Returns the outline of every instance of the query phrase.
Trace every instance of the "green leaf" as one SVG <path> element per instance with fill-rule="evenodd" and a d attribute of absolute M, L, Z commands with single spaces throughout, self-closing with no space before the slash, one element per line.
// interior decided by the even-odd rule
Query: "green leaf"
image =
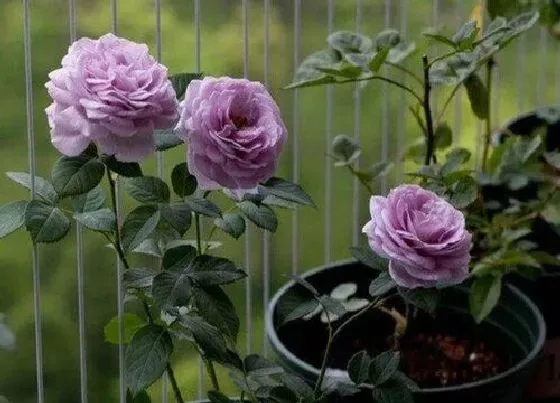
<path fill-rule="evenodd" d="M 438 149 L 443 149 L 452 146 L 452 131 L 450 127 L 447 123 L 441 123 L 436 127 L 435 134 L 435 147 Z"/>
<path fill-rule="evenodd" d="M 146 288 L 152 286 L 154 277 L 158 274 L 156 271 L 150 268 L 133 268 L 126 270 L 123 274 L 123 280 L 126 288 Z"/>
<path fill-rule="evenodd" d="M 422 32 L 423 35 L 433 40 L 447 45 L 453 48 L 456 48 L 456 44 L 452 39 L 448 38 L 444 35 L 439 32 L 441 30 L 437 27 L 431 27 Z"/>
<path fill-rule="evenodd" d="M 384 48 L 379 50 L 375 55 L 371 61 L 368 65 L 369 69 L 374 72 L 378 72 L 382 65 L 387 59 L 390 51 L 391 49 L 390 47 L 386 47 Z"/>
<path fill-rule="evenodd" d="M 544 155 L 546 162 L 552 166 L 557 169 L 560 169 L 560 152 L 546 152 Z"/>
<path fill-rule="evenodd" d="M 191 82 L 191 81 L 201 79 L 203 74 L 199 73 L 178 73 L 169 77 L 176 95 L 177 99 L 181 99 L 184 95 L 186 90 Z"/>
<path fill-rule="evenodd" d="M 371 363 L 371 359 L 366 351 L 364 350 L 353 355 L 348 363 L 348 373 L 350 378 L 354 383 L 359 384 L 366 382 L 369 378 L 369 368 Z"/>
<path fill-rule="evenodd" d="M 328 36 L 327 41 L 332 48 L 342 53 L 365 53 L 372 50 L 373 46 L 371 39 L 364 35 L 358 33 L 347 31 L 340 31 L 332 33 Z"/>
<path fill-rule="evenodd" d="M 489 14 L 491 19 L 494 19 L 499 16 L 503 17 L 507 17 L 518 12 L 519 12 L 519 4 L 518 0 L 487 0 L 486 5 Z"/>
<path fill-rule="evenodd" d="M 173 349 L 173 345 L 169 333 L 161 326 L 150 324 L 138 330 L 134 335 L 126 350 L 125 359 L 125 364 L 127 379 L 127 383 L 133 395 L 137 394 L 148 387 L 158 379 L 159 379 L 165 370 L 168 361 Z"/>
<path fill-rule="evenodd" d="M 124 343 L 127 344 L 131 341 L 135 333 L 147 323 L 143 319 L 136 315 L 128 312 L 123 313 L 124 339 Z M 104 329 L 104 333 L 105 341 L 112 344 L 119 345 L 119 320 L 118 316 L 114 316 L 105 326 Z"/>
<path fill-rule="evenodd" d="M 227 396 L 218 391 L 213 390 L 209 390 L 207 394 L 208 400 L 209 398 L 210 403 L 234 403 L 234 401 L 229 399 Z"/>
<path fill-rule="evenodd" d="M 152 294 L 155 304 L 165 309 L 166 308 L 178 306 L 187 306 L 192 294 L 192 281 L 186 272 L 190 271 L 197 253 L 195 248 L 188 246 L 180 246 L 166 251 L 163 258 L 163 263 L 164 271 L 154 277 L 152 289 Z"/>
<path fill-rule="evenodd" d="M 401 42 L 401 37 L 399 32 L 393 29 L 388 29 L 383 31 L 378 34 L 375 40 L 375 46 L 378 51 L 389 48 L 391 48 L 397 45 Z"/>
<path fill-rule="evenodd" d="M 396 287 L 396 283 L 387 272 L 382 272 L 375 279 L 371 281 L 369 288 L 369 294 L 373 297 L 377 297 L 381 296 L 385 294 L 392 289 Z"/>
<path fill-rule="evenodd" d="M 308 281 L 304 278 L 300 276 L 296 275 L 290 275 L 291 279 L 295 281 L 296 283 L 300 285 L 305 289 L 309 291 L 312 295 L 318 298 L 319 297 L 319 293 L 317 289 Z"/>
<path fill-rule="evenodd" d="M 436 289 L 408 289 L 399 287 L 399 293 L 407 303 L 411 304 L 420 309 L 432 315 L 435 314 L 441 296 L 439 291 Z"/>
<path fill-rule="evenodd" d="M 385 351 L 374 357 L 369 366 L 369 379 L 376 387 L 383 384 L 391 379 L 397 370 L 400 362 L 400 354 L 397 352 L 389 351 Z"/>
<path fill-rule="evenodd" d="M 326 311 L 332 314 L 336 317 L 340 317 L 347 313 L 347 312 L 343 304 L 339 301 L 326 295 L 322 295 L 317 298 L 319 302 Z"/>
<path fill-rule="evenodd" d="M 478 186 L 475 180 L 470 176 L 464 176 L 452 186 L 452 190 L 450 198 L 450 202 L 457 208 L 464 208 L 470 205 L 477 199 L 478 195 Z"/>
<path fill-rule="evenodd" d="M 127 390 L 126 403 L 152 403 L 151 399 L 148 393 L 144 390 L 141 391 L 135 396 L 134 397 L 130 390 Z"/>
<path fill-rule="evenodd" d="M 62 156 L 56 161 L 52 171 L 52 177 L 53 185 L 55 190 L 61 198 L 71 196 L 87 193 L 96 187 L 100 182 L 105 172 L 105 166 L 97 160 L 85 155 L 81 155 L 74 157 Z"/>
<path fill-rule="evenodd" d="M 313 397 L 313 388 L 302 378 L 296 375 L 289 372 L 284 372 L 283 378 L 285 386 L 289 388 L 302 398 L 302 402 L 312 401 Z"/>
<path fill-rule="evenodd" d="M 337 160 L 334 166 L 346 166 L 351 164 L 357 160 L 361 153 L 360 147 L 354 139 L 345 135 L 337 135 L 333 140 L 332 147 L 332 151 L 333 155 Z"/>
<path fill-rule="evenodd" d="M 3 396 L 0 396 L 0 403 L 10 403 L 8 399 Z"/>
<path fill-rule="evenodd" d="M 192 315 L 180 316 L 179 324 L 188 330 L 207 358 L 221 363 L 226 365 L 230 365 L 239 368 L 243 365 L 237 355 L 229 349 L 226 341 L 220 331 L 214 326 L 208 323 L 202 318 Z"/>
<path fill-rule="evenodd" d="M 455 44 L 460 45 L 465 43 L 471 45 L 479 31 L 476 20 L 471 20 L 462 25 L 461 27 L 453 37 L 452 40 Z"/>
<path fill-rule="evenodd" d="M 183 197 L 191 195 L 194 193 L 197 187 L 197 182 L 195 177 L 189 172 L 187 164 L 184 162 L 175 166 L 172 171 L 171 178 L 173 190 L 178 196 Z"/>
<path fill-rule="evenodd" d="M 129 194 L 136 200 L 142 203 L 168 203 L 170 199 L 170 191 L 168 186 L 161 178 L 150 176 L 142 176 L 138 177 L 127 178 L 123 181 L 125 191 Z"/>
<path fill-rule="evenodd" d="M 299 402 L 298 398 L 294 392 L 288 388 L 282 385 L 280 386 L 274 386 L 267 390 L 266 401 L 272 403 L 297 403 Z"/>
<path fill-rule="evenodd" d="M 246 356 L 243 362 L 243 367 L 248 376 L 254 378 L 284 373 L 284 369 L 275 362 L 265 358 L 257 354 L 251 354 Z"/>
<path fill-rule="evenodd" d="M 221 218 L 216 218 L 213 223 L 219 228 L 236 239 L 237 239 L 245 232 L 246 228 L 246 223 L 243 217 L 236 213 L 224 213 Z"/>
<path fill-rule="evenodd" d="M 158 206 L 150 205 L 141 205 L 130 212 L 126 217 L 121 232 L 122 240 L 121 240 L 123 248 L 127 251 L 134 250 L 143 241 L 149 237 L 156 228 L 160 220 L 161 214 L 160 210 Z"/>
<path fill-rule="evenodd" d="M 477 323 L 481 323 L 491 312 L 498 303 L 501 292 L 502 281 L 501 276 L 484 276 L 475 278 L 472 284 L 469 297 L 470 312 Z"/>
<path fill-rule="evenodd" d="M 72 198 L 72 203 L 74 212 L 81 213 L 100 210 L 104 206 L 105 200 L 105 195 L 101 187 L 98 186 L 85 194 L 78 195 Z"/>
<path fill-rule="evenodd" d="M 488 92 L 485 86 L 480 78 L 477 74 L 473 73 L 466 78 L 463 83 L 467 91 L 467 93 L 471 107 L 471 109 L 475 115 L 477 117 L 482 120 L 488 119 L 489 104 L 488 103 Z"/>
<path fill-rule="evenodd" d="M 296 88 L 320 85 L 335 82 L 334 78 L 316 69 L 319 67 L 328 67 L 341 59 L 338 53 L 331 49 L 326 49 L 315 52 L 307 57 L 301 64 L 296 71 L 293 81 L 287 88 Z"/>
<path fill-rule="evenodd" d="M 409 390 L 413 392 L 418 390 L 420 389 L 418 385 L 404 373 L 400 371 L 396 371 L 393 375 L 391 379 L 392 383 L 394 382 L 398 384 L 402 385 L 402 387 Z"/>
<path fill-rule="evenodd" d="M 213 325 L 226 335 L 235 343 L 237 340 L 240 324 L 235 308 L 229 298 L 220 287 L 216 286 L 210 287 L 193 287 L 192 292 L 195 306 L 199 315 L 209 323 Z"/>
<path fill-rule="evenodd" d="M 400 64 L 416 51 L 416 44 L 412 43 L 407 44 L 402 42 L 390 49 L 387 57 L 386 61 L 393 64 Z"/>
<path fill-rule="evenodd" d="M 171 204 L 164 204 L 160 205 L 161 215 L 161 219 L 166 222 L 173 228 L 182 236 L 191 226 L 192 216 L 192 212 L 188 204 L 184 203 L 173 203 Z"/>
<path fill-rule="evenodd" d="M 50 204 L 54 204 L 58 201 L 58 196 L 52 184 L 51 184 L 43 178 L 35 175 L 35 192 L 38 197 L 45 202 Z M 25 172 L 6 172 L 6 175 L 13 181 L 17 183 L 30 190 L 32 189 L 32 179 L 30 174 Z"/>
<path fill-rule="evenodd" d="M 272 177 L 259 187 L 259 189 L 264 191 L 265 195 L 272 195 L 284 200 L 307 206 L 317 207 L 308 194 L 303 190 L 301 186 L 292 182 L 276 177 Z"/>
<path fill-rule="evenodd" d="M 294 290 L 285 294 L 278 304 L 278 314 L 281 324 L 283 325 L 301 318 L 314 312 L 320 304 L 315 298 L 310 298 L 309 295 L 304 295 L 296 290 Z"/>
<path fill-rule="evenodd" d="M 208 200 L 203 198 L 198 198 L 190 197 L 186 199 L 185 198 L 185 202 L 190 208 L 193 212 L 209 217 L 216 218 L 221 216 L 221 212 L 218 206 Z"/>
<path fill-rule="evenodd" d="M 186 272 L 186 274 L 198 284 L 205 287 L 208 286 L 220 285 L 232 283 L 246 277 L 246 273 L 242 270 L 238 269 L 233 262 L 225 258 L 203 255 L 195 258 L 194 263 L 190 266 Z"/>
<path fill-rule="evenodd" d="M 414 403 L 414 399 L 411 391 L 401 382 L 397 380 L 392 379 L 374 389 L 372 393 L 374 400 L 379 403 Z"/>
<path fill-rule="evenodd" d="M 139 177 L 143 175 L 141 167 L 138 163 L 128 162 L 123 162 L 119 161 L 113 156 L 102 155 L 101 160 L 107 167 L 111 171 L 121 176 L 126 177 Z"/>
<path fill-rule="evenodd" d="M 154 138 L 155 145 L 156 151 L 165 151 L 171 149 L 180 145 L 184 144 L 184 141 L 171 127 L 170 129 L 160 130 L 155 130 L 153 134 Z"/>
<path fill-rule="evenodd" d="M 25 221 L 25 213 L 28 202 L 26 201 L 16 201 L 4 205 L 0 207 L 0 239 L 10 234 L 18 229 L 24 225 Z"/>
<path fill-rule="evenodd" d="M 275 232 L 278 225 L 278 221 L 275 212 L 268 206 L 264 204 L 256 204 L 250 201 L 243 201 L 237 204 L 237 205 L 249 220 L 255 224 L 260 228 L 267 230 L 271 232 Z"/>
<path fill-rule="evenodd" d="M 362 246 L 358 247 L 352 247 L 350 248 L 352 256 L 363 264 L 372 268 L 383 272 L 388 270 L 388 260 L 379 256 L 373 252 L 369 246 Z"/>
<path fill-rule="evenodd" d="M 60 209 L 37 200 L 32 200 L 27 205 L 25 212 L 25 225 L 33 241 L 37 243 L 46 243 L 55 242 L 63 238 L 68 232 L 70 228 L 70 221 Z"/>
<path fill-rule="evenodd" d="M 105 232 L 109 232 L 113 231 L 116 227 L 116 218 L 113 212 L 109 208 L 105 208 L 100 210 L 88 212 L 74 214 L 74 219 L 83 225 L 87 228 L 96 231 Z"/>
<path fill-rule="evenodd" d="M 471 152 L 464 148 L 455 148 L 450 151 L 446 156 L 446 160 L 442 167 L 440 172 L 442 176 L 446 176 L 455 172 L 464 164 L 469 161 L 471 156 Z"/>

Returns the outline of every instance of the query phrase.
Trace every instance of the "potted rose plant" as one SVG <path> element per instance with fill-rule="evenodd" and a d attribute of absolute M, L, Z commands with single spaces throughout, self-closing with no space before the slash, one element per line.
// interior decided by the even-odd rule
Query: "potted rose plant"
<path fill-rule="evenodd" d="M 424 34 L 448 47 L 447 51 L 430 59 L 422 55 L 422 75 L 399 64 L 415 50 L 413 45 L 403 43 L 397 31 L 386 30 L 373 39 L 356 33 L 338 32 L 328 36 L 329 48 L 314 53 L 303 61 L 295 76 L 292 88 L 328 84 L 382 80 L 395 85 L 408 93 L 416 104 L 410 107 L 423 135 L 405 157 L 421 158 L 423 165 L 409 176 L 418 182 L 398 186 L 385 197 L 372 194 L 370 205 L 371 219 L 363 228 L 369 246 L 351 249 L 356 260 L 337 263 L 313 270 L 285 285 L 274 297 L 269 308 L 267 330 L 271 344 L 286 367 L 310 380 L 348 395 L 345 401 L 366 401 L 371 394 L 377 401 L 458 402 L 523 402 L 544 342 L 545 326 L 541 313 L 528 297 L 502 280 L 512 272 L 530 278 L 546 264 L 557 259 L 523 239 L 530 231 L 531 219 L 556 204 L 556 177 L 546 173 L 535 174 L 534 169 L 543 150 L 543 138 L 538 134 L 530 138 L 513 138 L 492 151 L 489 95 L 495 54 L 536 23 L 539 13 L 526 13 L 509 20 L 498 16 L 482 31 L 474 20 L 466 23 L 451 38 L 432 30 Z M 472 152 L 463 148 L 451 148 L 451 130 L 444 120 L 444 112 L 455 94 L 461 87 L 465 87 L 475 116 L 486 122 L 481 167 L 476 171 L 468 164 Z M 493 212 L 484 197 L 483 188 L 491 183 L 517 180 L 512 167 L 538 180 L 541 189 L 537 200 L 516 201 L 514 207 Z M 372 193 L 372 180 L 386 169 L 386 164 L 377 164 L 369 170 L 360 170 L 353 164 L 361 149 L 349 137 L 339 136 L 334 139 L 332 154 L 338 166 L 344 166 Z M 452 84 L 453 89 L 435 117 L 432 109 L 431 90 L 438 84 Z M 400 70 L 412 77 L 416 87 L 377 73 L 383 64 Z M 486 69 L 486 85 L 477 72 L 482 68 Z M 552 153 L 548 157 L 553 160 L 559 155 Z"/>

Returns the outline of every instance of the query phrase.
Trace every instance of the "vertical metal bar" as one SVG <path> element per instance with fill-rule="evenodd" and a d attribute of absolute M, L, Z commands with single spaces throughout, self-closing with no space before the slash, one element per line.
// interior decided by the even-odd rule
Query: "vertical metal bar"
<path fill-rule="evenodd" d="M 381 162 L 387 162 L 389 157 L 389 119 L 390 111 L 389 90 L 389 86 L 387 82 L 383 82 L 382 87 L 382 126 L 381 130 L 382 134 L 381 149 Z M 384 25 L 385 29 L 389 27 L 391 23 L 391 14 L 392 0 L 385 0 Z M 387 189 L 387 175 L 382 175 L 380 182 L 380 189 L 382 193 L 385 193 Z M 384 75 L 388 75 L 388 70 L 386 66 L 383 67 Z"/>
<path fill-rule="evenodd" d="M 437 27 L 440 23 L 440 0 L 433 0 L 432 7 L 432 25 Z M 439 94 L 438 88 L 437 87 L 432 90 L 431 104 L 433 116 L 438 116 L 438 103 L 437 101 Z M 434 123 L 437 124 L 437 122 Z"/>
<path fill-rule="evenodd" d="M 124 292 L 122 279 L 124 270 L 124 268 L 118 256 L 116 257 L 117 269 L 117 305 L 118 327 L 118 336 L 119 342 L 118 349 L 119 371 L 119 403 L 126 403 L 126 381 L 125 364 L 124 360 L 125 356 L 125 346 L 124 335 L 125 331 L 124 326 Z M 118 0 L 111 0 L 111 30 L 114 34 L 118 34 Z M 119 222 L 120 216 L 120 193 L 117 180 L 116 187 L 116 205 L 117 203 L 116 214 L 117 222 Z"/>
<path fill-rule="evenodd" d="M 85 280 L 84 272 L 83 249 L 83 229 L 80 223 L 76 222 L 76 259 L 77 281 L 78 318 L 79 340 L 79 356 L 80 378 L 80 393 L 81 403 L 87 403 L 88 399 L 87 390 L 87 350 L 85 322 L 84 278 Z M 69 22 L 69 38 L 71 43 L 76 40 L 76 31 L 77 27 L 76 20 L 76 0 L 68 0 Z"/>
<path fill-rule="evenodd" d="M 325 156 L 325 171 L 325 196 L 324 219 L 325 226 L 324 233 L 324 264 L 328 264 L 331 260 L 332 234 L 332 162 L 330 156 Z M 333 114 L 333 85 L 328 85 L 326 90 L 327 92 L 326 118 L 325 143 L 325 152 L 329 154 L 333 136 L 333 124 L 332 120 Z M 334 30 L 334 0 L 328 0 L 327 22 L 329 36 Z"/>
<path fill-rule="evenodd" d="M 299 183 L 300 174 L 299 125 L 299 90 L 295 89 L 293 93 L 293 119 L 292 132 L 293 146 L 292 150 L 293 154 L 292 173 L 294 182 Z M 293 4 L 294 12 L 293 51 L 293 71 L 296 71 L 300 61 L 301 45 L 301 0 L 294 0 Z M 293 211 L 292 216 L 292 273 L 296 274 L 298 270 L 299 254 L 299 245 L 298 241 L 299 213 L 297 206 Z"/>
<path fill-rule="evenodd" d="M 263 323 L 266 323 L 266 313 L 270 296 L 270 233 L 264 229 L 262 242 L 263 250 L 263 306 L 264 318 Z M 263 69 L 264 79 L 264 85 L 269 88 L 270 62 L 269 48 L 270 44 L 270 0 L 264 0 L 264 20 L 263 24 L 264 28 Z M 263 330 L 263 356 L 267 358 L 269 346 L 267 340 L 265 327 Z"/>
<path fill-rule="evenodd" d="M 462 92 L 458 90 L 455 95 L 454 102 L 454 121 L 453 140 L 453 144 L 457 145 L 460 140 L 462 128 Z M 456 25 L 459 26 L 462 24 L 463 18 L 463 8 L 464 0 L 456 0 Z"/>
<path fill-rule="evenodd" d="M 554 70 L 554 94 L 557 94 L 556 95 L 552 102 L 556 102 L 556 103 L 560 102 L 560 43 L 559 41 L 555 41 L 554 47 L 555 47 L 556 58 L 555 63 L 556 67 Z"/>
<path fill-rule="evenodd" d="M 28 160 L 31 179 L 31 198 L 35 198 L 35 181 L 36 169 L 35 146 L 35 137 L 33 111 L 33 90 L 32 83 L 31 34 L 30 30 L 31 26 L 30 0 L 23 0 L 23 28 L 24 50 L 25 89 L 26 101 L 26 116 L 28 151 Z M 33 302 L 34 312 L 35 361 L 36 367 L 36 383 L 37 403 L 44 403 L 43 363 L 42 320 L 41 297 L 40 270 L 38 258 L 38 247 L 34 242 L 32 249 Z"/>
<path fill-rule="evenodd" d="M 245 298 L 246 332 L 246 353 L 249 354 L 252 349 L 253 330 L 252 327 L 252 297 L 251 254 L 251 227 L 250 222 L 246 219 L 247 227 L 245 235 L 245 267 L 247 274 L 245 281 Z M 249 74 L 249 5 L 248 0 L 242 0 L 242 12 L 243 16 L 242 20 L 243 26 L 243 54 L 244 78 L 248 78 Z"/>
<path fill-rule="evenodd" d="M 162 38 L 161 31 L 161 0 L 154 0 L 155 22 L 155 36 L 156 58 L 158 62 L 162 61 Z M 164 372 L 161 381 L 161 399 L 162 403 L 168 403 L 168 379 L 167 372 Z M 164 156 L 163 152 L 157 152 L 156 155 L 157 173 L 158 177 L 163 178 L 165 173 Z"/>
<path fill-rule="evenodd" d="M 193 14 L 194 22 L 194 29 L 195 43 L 194 50 L 195 68 L 195 72 L 200 73 L 201 71 L 201 7 L 200 0 L 194 0 L 193 6 L 194 6 Z M 205 377 L 204 364 L 201 358 L 199 356 L 199 364 L 198 387 L 198 391 L 197 395 L 199 399 L 202 399 L 204 395 L 204 383 Z"/>
<path fill-rule="evenodd" d="M 535 100 L 539 107 L 546 101 L 546 78 L 548 67 L 547 59 L 548 51 L 548 40 L 549 34 L 546 28 L 542 27 L 539 32 L 540 32 L 539 41 L 539 52 L 540 66 L 538 73 L 536 90 L 537 92 Z"/>
<path fill-rule="evenodd" d="M 352 245 L 356 247 L 359 241 L 360 228 L 359 224 L 360 218 L 360 185 L 358 179 L 354 176 L 352 184 Z M 361 129 L 361 88 L 360 83 L 356 83 L 353 92 L 353 106 L 354 110 L 353 123 L 353 138 L 356 143 L 360 145 Z M 360 32 L 362 20 L 362 0 L 356 0 L 355 28 L 356 32 Z M 355 163 L 355 169 L 359 169 L 359 157 Z"/>
<path fill-rule="evenodd" d="M 402 175 L 402 166 L 401 157 L 405 148 L 407 125 L 407 99 L 404 91 L 399 91 L 399 101 L 397 125 L 397 155 L 395 171 L 397 183 L 401 181 Z M 400 0 L 400 31 L 404 40 L 407 40 L 408 32 L 408 22 L 409 0 Z M 402 83 L 407 84 L 407 76 L 404 73 L 400 75 Z"/>

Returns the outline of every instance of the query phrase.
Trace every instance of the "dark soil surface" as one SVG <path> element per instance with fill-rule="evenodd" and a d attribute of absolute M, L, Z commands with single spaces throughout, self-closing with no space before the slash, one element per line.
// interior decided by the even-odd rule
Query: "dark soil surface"
<path fill-rule="evenodd" d="M 443 313 L 438 314 L 437 320 L 428 315 L 419 313 L 416 317 L 410 319 L 407 334 L 400 339 L 399 347 L 402 357 L 402 370 L 423 388 L 451 386 L 481 380 L 500 373 L 514 364 L 510 353 L 500 348 L 505 343 L 500 343 L 501 336 L 492 327 L 485 325 L 477 326 L 467 315 Z M 347 327 L 333 343 L 329 368 L 346 369 L 350 357 L 359 351 L 367 350 L 372 357 L 394 346 L 393 338 L 394 320 L 386 314 L 379 311 L 371 311 L 364 315 Z M 288 349 L 301 359 L 319 368 L 327 338 L 327 329 L 317 316 L 308 321 L 300 320 L 286 324 L 278 330 L 279 337 Z"/>

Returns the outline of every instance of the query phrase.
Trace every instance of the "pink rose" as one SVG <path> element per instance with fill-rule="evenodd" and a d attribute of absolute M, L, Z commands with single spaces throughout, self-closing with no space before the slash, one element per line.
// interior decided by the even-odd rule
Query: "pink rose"
<path fill-rule="evenodd" d="M 187 89 L 184 100 L 181 105 L 181 116 L 177 129 L 188 142 L 188 167 L 196 178 L 201 189 L 207 190 L 223 188 L 240 191 L 254 189 L 258 183 L 266 181 L 274 174 L 279 156 L 287 137 L 287 130 L 281 118 L 279 108 L 262 83 L 240 79 L 207 77 L 202 80 L 193 80 Z"/>
<path fill-rule="evenodd" d="M 148 52 L 147 46 L 116 37 L 112 34 L 107 34 L 96 40 L 83 38 L 73 43 L 62 60 L 62 68 L 51 72 L 46 86 L 53 102 L 46 110 L 51 130 L 51 139 L 54 146 L 62 153 L 69 156 L 78 155 L 93 141 L 103 153 L 114 156 L 120 161 L 137 161 L 154 152 L 155 148 L 153 136 L 154 129 L 166 129 L 173 125 L 178 117 L 176 96 L 167 75 L 166 67 L 156 62 Z"/>
<path fill-rule="evenodd" d="M 415 185 L 400 185 L 391 191 L 387 197 L 375 196 L 370 199 L 370 211 L 372 219 L 364 226 L 363 231 L 368 237 L 370 247 L 378 254 L 389 259 L 389 273 L 399 286 L 410 288 L 458 284 L 467 278 L 469 270 L 471 235 L 465 228 L 464 214 L 456 209 L 449 203 L 434 193 Z"/>

